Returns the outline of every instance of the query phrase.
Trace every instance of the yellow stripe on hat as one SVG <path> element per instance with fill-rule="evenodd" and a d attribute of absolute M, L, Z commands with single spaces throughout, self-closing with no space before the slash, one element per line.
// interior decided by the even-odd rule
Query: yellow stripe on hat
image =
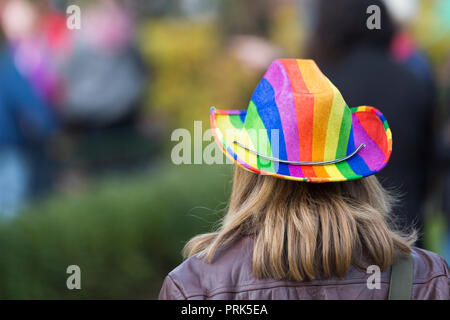
<path fill-rule="evenodd" d="M 334 92 L 334 96 L 329 119 L 328 123 L 328 127 L 325 146 L 324 156 L 324 160 L 332 160 L 336 158 L 339 139 L 339 134 L 341 126 L 343 116 L 346 104 L 342 96 L 335 86 L 327 79 Z M 330 176 L 334 177 L 345 178 L 337 168 L 335 164 L 325 167 Z"/>
<path fill-rule="evenodd" d="M 336 158 L 337 151 L 339 139 L 339 134 L 342 122 L 342 119 L 344 112 L 346 104 L 342 96 L 334 85 L 329 81 L 330 86 L 333 88 L 334 96 L 329 119 L 328 123 L 328 127 L 325 148 L 324 156 L 324 160 L 332 160 Z"/>
<path fill-rule="evenodd" d="M 233 150 L 238 157 L 245 162 L 251 166 L 257 168 L 257 156 L 254 154 L 242 148 L 240 148 L 232 141 L 236 140 L 252 149 L 252 150 L 256 150 L 252 141 L 250 137 L 245 129 L 238 129 L 233 126 L 228 115 L 218 115 L 216 119 L 216 125 L 222 132 L 225 142 L 225 146 Z"/>

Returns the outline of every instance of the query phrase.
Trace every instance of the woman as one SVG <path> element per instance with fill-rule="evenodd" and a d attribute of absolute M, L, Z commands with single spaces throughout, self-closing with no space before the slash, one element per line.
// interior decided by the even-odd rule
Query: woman
<path fill-rule="evenodd" d="M 185 253 L 189 258 L 167 276 L 160 293 L 159 299 L 384 299 L 388 298 L 449 299 L 449 270 L 444 260 L 436 254 L 412 247 L 415 240 L 415 233 L 403 234 L 395 230 L 389 220 L 393 200 L 372 175 L 382 169 L 389 159 L 392 148 L 392 136 L 386 120 L 379 111 L 371 107 L 348 108 L 340 93 L 311 60 L 284 59 L 273 62 L 253 94 L 247 111 L 223 111 L 211 109 L 211 122 L 216 141 L 225 153 L 237 163 L 228 211 L 218 232 L 196 236 L 185 246 Z"/>

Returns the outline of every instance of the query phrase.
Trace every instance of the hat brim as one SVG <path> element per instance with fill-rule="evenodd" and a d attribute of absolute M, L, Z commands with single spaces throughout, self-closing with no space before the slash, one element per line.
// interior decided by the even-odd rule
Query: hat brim
<path fill-rule="evenodd" d="M 226 156 L 233 160 L 236 164 L 245 169 L 259 174 L 272 176 L 289 180 L 319 183 L 345 181 L 362 178 L 373 174 L 383 169 L 390 157 L 392 150 L 392 135 L 388 123 L 380 111 L 373 107 L 362 106 L 351 109 L 353 126 L 347 149 L 347 155 L 351 154 L 360 144 L 366 145 L 358 153 L 347 160 L 335 164 L 298 166 L 289 165 L 289 174 L 280 174 L 276 169 L 272 172 L 261 168 L 261 162 L 259 156 L 233 143 L 236 140 L 254 150 L 251 140 L 244 130 L 244 123 L 247 110 L 219 110 L 213 107 L 211 109 L 210 118 L 211 126 L 215 140 Z"/>

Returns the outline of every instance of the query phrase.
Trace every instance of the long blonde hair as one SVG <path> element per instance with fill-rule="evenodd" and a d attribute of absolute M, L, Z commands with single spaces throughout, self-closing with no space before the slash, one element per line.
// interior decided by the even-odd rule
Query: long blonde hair
<path fill-rule="evenodd" d="M 219 228 L 216 232 L 199 235 L 191 239 L 184 248 L 184 255 L 188 257 L 197 253 L 208 262 L 212 262 L 216 250 L 229 244 L 245 236 L 252 236 L 254 240 L 253 263 L 253 272 L 257 278 L 266 278 L 300 280 L 311 280 L 317 278 L 342 277 L 351 265 L 361 267 L 362 259 L 378 266 L 383 270 L 391 265 L 395 255 L 408 255 L 416 238 L 415 231 L 408 235 L 394 229 L 390 217 L 393 199 L 382 187 L 375 176 L 352 181 L 320 184 L 296 182 L 255 174 L 236 166 L 232 191 L 227 212 Z"/>

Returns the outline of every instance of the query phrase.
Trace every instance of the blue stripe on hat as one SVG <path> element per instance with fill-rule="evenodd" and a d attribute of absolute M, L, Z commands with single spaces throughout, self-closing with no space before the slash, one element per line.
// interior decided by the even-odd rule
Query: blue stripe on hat
<path fill-rule="evenodd" d="M 356 154 L 348 160 L 347 161 L 350 166 L 356 175 L 366 176 L 371 173 L 371 171 L 368 167 L 365 162 L 359 154 Z M 354 144 L 354 139 L 353 126 L 351 126 L 350 134 L 347 149 L 347 155 L 351 154 L 352 153 L 356 150 L 356 148 Z"/>
<path fill-rule="evenodd" d="M 279 149 L 278 151 L 279 155 L 272 155 L 275 157 L 282 159 L 287 159 L 287 155 L 283 130 L 279 111 L 275 99 L 275 93 L 273 88 L 267 79 L 263 78 L 258 85 L 254 92 L 252 99 L 257 108 L 258 113 L 267 131 L 268 137 L 273 150 L 273 144 L 271 140 L 271 130 L 277 129 L 279 133 Z M 285 163 L 273 163 L 278 167 L 277 174 L 290 175 L 290 171 L 288 165 Z"/>

